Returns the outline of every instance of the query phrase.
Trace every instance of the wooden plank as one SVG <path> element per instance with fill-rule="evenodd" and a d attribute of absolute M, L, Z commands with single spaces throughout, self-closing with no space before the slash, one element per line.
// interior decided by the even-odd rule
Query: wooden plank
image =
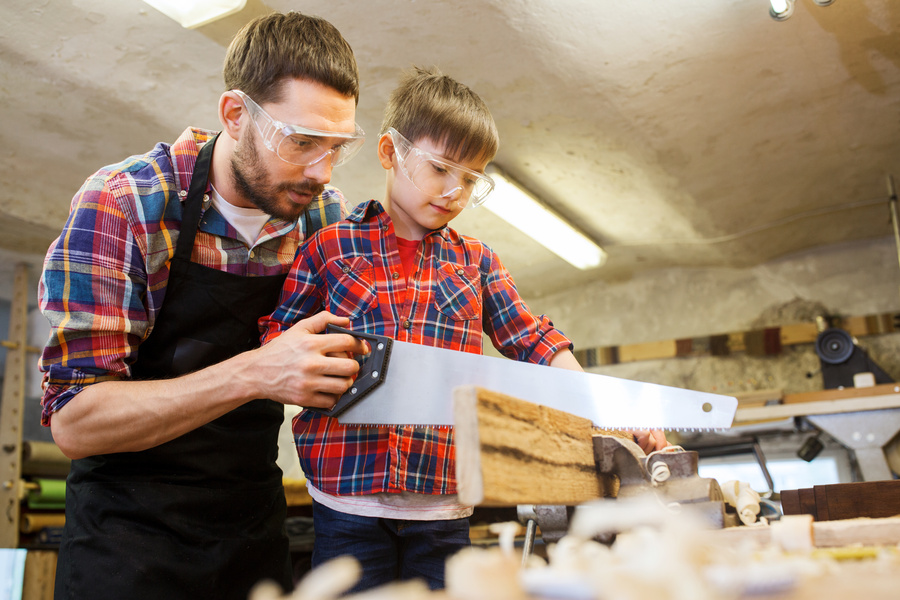
<path fill-rule="evenodd" d="M 22 600 L 52 600 L 54 596 L 55 579 L 57 562 L 57 552 L 46 550 L 29 550 L 26 556 L 24 578 L 22 594 Z"/>
<path fill-rule="evenodd" d="M 818 513 L 816 499 L 814 491 L 811 487 L 804 489 L 800 489 L 799 494 L 800 514 L 808 514 L 813 516 L 818 521 L 817 515 Z"/>
<path fill-rule="evenodd" d="M 831 389 L 817 391 L 785 394 L 782 403 L 786 404 L 840 400 L 863 397 L 896 394 L 900 399 L 900 385 L 893 383 L 888 383 L 867 387 L 853 388 Z"/>
<path fill-rule="evenodd" d="M 677 344 L 676 340 L 666 340 L 661 341 L 619 346 L 619 360 L 621 363 L 655 359 L 673 358 L 677 355 Z"/>
<path fill-rule="evenodd" d="M 853 544 L 868 546 L 896 545 L 900 543 L 900 517 L 892 517 L 890 518 L 857 518 L 813 523 L 813 531 L 815 546 L 820 548 L 829 547 L 841 547 Z"/>
<path fill-rule="evenodd" d="M 873 395 L 869 397 L 860 397 L 843 400 L 830 400 L 815 402 L 794 403 L 771 406 L 737 408 L 734 420 L 735 424 L 781 419 L 792 417 L 878 410 L 896 408 L 900 407 L 900 394 Z M 876 388 L 863 388 L 871 391 Z"/>
<path fill-rule="evenodd" d="M 28 291 L 28 266 L 24 263 L 16 265 L 9 322 L 9 337 L 17 346 L 6 353 L 2 392 L 0 399 L 0 446 L 3 450 L 0 468 L 0 547 L 16 548 L 19 541 L 19 520 L 21 500 L 22 435 L 24 407 L 26 360 Z"/>
<path fill-rule="evenodd" d="M 820 522 L 812 522 L 813 543 L 816 548 L 838 548 L 852 545 L 875 546 L 896 546 L 900 541 L 900 516 L 889 518 L 862 518 Z M 750 527 L 730 527 L 719 530 L 709 530 L 708 534 L 714 538 L 723 538 L 736 546 L 745 542 L 759 546 L 765 546 L 771 542 L 771 526 L 760 526 Z"/>
<path fill-rule="evenodd" d="M 782 508 L 783 515 L 792 515 L 801 514 L 800 497 L 799 492 L 801 491 L 799 490 L 783 490 L 780 495 L 780 497 Z"/>
<path fill-rule="evenodd" d="M 815 499 L 816 512 L 814 514 L 815 521 L 828 521 L 832 519 L 829 513 L 828 503 L 825 491 L 819 486 L 813 486 L 813 492 Z"/>
<path fill-rule="evenodd" d="M 594 461 L 591 421 L 573 415 L 472 386 L 465 386 L 454 389 L 454 435 L 456 454 L 456 471 L 459 499 L 464 504 L 488 506 L 515 506 L 521 504 L 573 505 L 603 496 L 604 489 Z"/>
<path fill-rule="evenodd" d="M 818 336 L 818 329 L 816 323 L 798 323 L 782 326 L 780 329 L 780 337 L 782 345 L 794 345 L 815 342 Z"/>
<path fill-rule="evenodd" d="M 820 521 L 846 519 L 861 517 L 882 518 L 900 515 L 900 480 L 888 480 L 814 486 L 818 513 Z"/>
<path fill-rule="evenodd" d="M 782 389 L 766 389 L 764 390 L 757 390 L 741 392 L 736 392 L 732 394 L 738 401 L 739 407 L 764 406 L 770 403 L 780 403 L 785 394 Z"/>
<path fill-rule="evenodd" d="M 306 485 L 306 479 L 283 478 L 283 483 L 285 491 L 287 506 L 307 506 L 312 504 L 312 500 Z"/>

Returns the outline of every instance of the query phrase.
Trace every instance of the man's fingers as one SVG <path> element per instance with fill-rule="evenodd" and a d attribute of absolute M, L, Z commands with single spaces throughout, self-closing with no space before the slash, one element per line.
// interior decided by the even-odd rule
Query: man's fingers
<path fill-rule="evenodd" d="M 347 327 L 350 322 L 349 318 L 338 316 L 326 311 L 323 311 L 300 321 L 293 325 L 292 328 L 299 328 L 310 333 L 316 334 L 325 331 L 327 325 L 330 324 L 342 327 Z"/>

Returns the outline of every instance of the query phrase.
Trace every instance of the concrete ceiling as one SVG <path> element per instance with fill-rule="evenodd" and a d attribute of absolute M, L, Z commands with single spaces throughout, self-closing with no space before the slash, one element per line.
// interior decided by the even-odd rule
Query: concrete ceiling
<path fill-rule="evenodd" d="M 228 40 L 241 22 L 265 10 L 299 10 L 327 18 L 341 30 L 356 52 L 362 83 L 358 120 L 371 138 L 355 161 L 336 171 L 333 182 L 354 202 L 382 195 L 384 175 L 373 154 L 383 106 L 402 69 L 415 65 L 435 65 L 479 91 L 492 110 L 502 137 L 496 163 L 601 242 L 610 255 L 606 266 L 580 272 L 484 210 L 468 211 L 453 224 L 458 230 L 481 238 L 497 250 L 527 298 L 558 292 L 592 281 L 621 281 L 640 271 L 670 267 L 745 267 L 816 246 L 891 235 L 886 180 L 891 172 L 900 179 L 900 3 L 896 0 L 837 0 L 828 8 L 798 0 L 792 18 L 778 23 L 768 16 L 768 0 L 481 0 L 251 1 L 239 16 L 196 30 L 186 30 L 139 0 L 3 0 L 0 13 L 0 289 L 11 279 L 10 264 L 23 259 L 36 265 L 66 219 L 70 199 L 84 178 L 101 166 L 149 149 L 156 141 L 173 141 L 187 124 L 217 129 L 216 102 L 222 90 L 221 65 Z"/>

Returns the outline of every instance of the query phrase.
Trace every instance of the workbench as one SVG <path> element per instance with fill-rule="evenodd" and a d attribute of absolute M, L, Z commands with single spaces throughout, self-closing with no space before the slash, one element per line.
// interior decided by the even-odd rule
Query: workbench
<path fill-rule="evenodd" d="M 792 425 L 795 418 L 804 418 L 817 428 L 827 433 L 854 454 L 863 480 L 872 481 L 893 479 L 894 475 L 885 452 L 887 447 L 900 431 L 900 384 L 892 383 L 860 388 L 844 388 L 784 395 L 779 403 L 762 406 L 738 407 L 734 422 L 734 431 L 759 431 L 785 421 Z"/>

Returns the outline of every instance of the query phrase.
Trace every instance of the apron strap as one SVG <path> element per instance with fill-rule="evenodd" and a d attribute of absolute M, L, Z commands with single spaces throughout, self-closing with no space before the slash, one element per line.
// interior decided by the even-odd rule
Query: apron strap
<path fill-rule="evenodd" d="M 216 140 L 220 134 L 216 134 L 216 136 L 206 142 L 201 148 L 198 154 L 188 194 L 183 205 L 182 221 L 175 251 L 173 258 L 178 258 L 190 263 L 195 236 L 201 217 L 203 204 L 202 200 L 207 188 L 211 161 Z"/>

